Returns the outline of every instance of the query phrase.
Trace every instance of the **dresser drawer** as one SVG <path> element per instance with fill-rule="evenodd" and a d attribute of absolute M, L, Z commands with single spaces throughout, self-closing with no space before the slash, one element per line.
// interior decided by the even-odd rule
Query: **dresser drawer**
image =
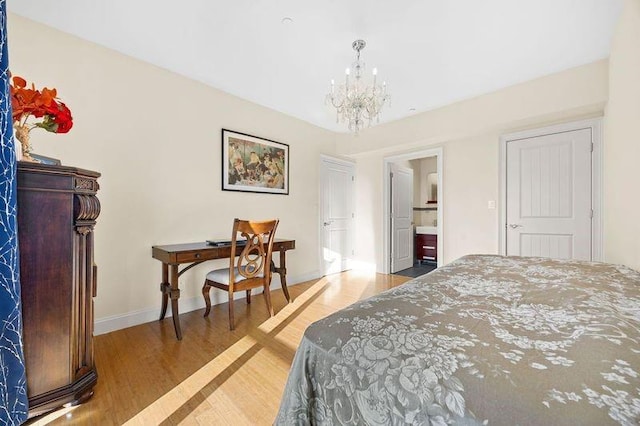
<path fill-rule="evenodd" d="M 422 246 L 417 248 L 416 252 L 418 257 L 422 258 L 424 256 L 429 256 L 436 257 L 437 255 L 437 248 L 432 246 Z"/>
<path fill-rule="evenodd" d="M 426 244 L 427 243 L 437 243 L 437 235 L 431 234 L 416 234 L 416 241 L 420 243 Z"/>
<path fill-rule="evenodd" d="M 417 259 L 419 260 L 424 261 L 430 261 L 437 262 L 437 256 L 432 256 L 424 255 Z"/>
<path fill-rule="evenodd" d="M 191 252 L 178 253 L 176 257 L 178 262 L 181 263 L 193 262 L 202 260 L 209 259 L 209 257 L 207 253 L 199 251 L 193 251 Z"/>
<path fill-rule="evenodd" d="M 424 248 L 424 247 L 417 251 L 417 252 L 421 257 L 424 256 L 437 256 L 437 249 L 435 248 Z"/>
<path fill-rule="evenodd" d="M 431 250 L 437 250 L 437 243 L 432 243 L 426 242 L 428 243 L 418 244 L 416 247 L 416 251 Z"/>
<path fill-rule="evenodd" d="M 425 235 L 424 241 L 426 242 L 424 243 L 431 243 L 435 245 L 437 245 L 437 235 Z"/>

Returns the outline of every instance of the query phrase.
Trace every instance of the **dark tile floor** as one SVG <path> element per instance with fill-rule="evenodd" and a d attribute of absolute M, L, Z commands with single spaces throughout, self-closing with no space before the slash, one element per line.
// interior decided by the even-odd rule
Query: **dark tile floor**
<path fill-rule="evenodd" d="M 410 277 L 417 277 L 425 274 L 437 268 L 436 264 L 428 263 L 421 263 L 423 264 L 416 263 L 413 267 L 396 272 L 395 275 L 400 275 Z"/>

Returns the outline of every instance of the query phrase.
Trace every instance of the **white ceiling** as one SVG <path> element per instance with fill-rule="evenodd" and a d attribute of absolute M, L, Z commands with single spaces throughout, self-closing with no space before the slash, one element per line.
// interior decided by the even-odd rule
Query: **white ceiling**
<path fill-rule="evenodd" d="M 355 61 L 351 43 L 360 37 L 368 43 L 361 56 L 369 68 L 378 67 L 378 78 L 386 80 L 392 99 L 390 108 L 385 108 L 381 121 L 387 122 L 562 70 L 608 57 L 614 27 L 622 6 L 622 0 L 341 0 L 179 0 L 8 0 L 7 10 L 202 82 L 237 96 L 332 130 L 345 131 L 345 126 L 336 124 L 334 111 L 324 103 L 331 79 L 342 80 L 345 68 Z M 290 17 L 294 22 L 282 24 L 284 17 Z"/>

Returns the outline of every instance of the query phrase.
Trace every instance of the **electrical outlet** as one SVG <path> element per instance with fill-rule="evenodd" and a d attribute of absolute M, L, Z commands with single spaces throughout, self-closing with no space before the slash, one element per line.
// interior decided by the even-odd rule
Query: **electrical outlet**
<path fill-rule="evenodd" d="M 488 209 L 495 209 L 496 207 L 496 201 L 494 200 L 489 200 L 488 203 Z"/>

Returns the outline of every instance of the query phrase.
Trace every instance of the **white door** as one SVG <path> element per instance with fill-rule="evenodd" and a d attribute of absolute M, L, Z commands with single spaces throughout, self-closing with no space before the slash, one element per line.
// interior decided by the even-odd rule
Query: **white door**
<path fill-rule="evenodd" d="M 323 157 L 321 161 L 321 241 L 322 245 L 321 250 L 323 271 L 325 275 L 350 269 L 349 262 L 353 252 L 354 195 L 355 164 Z"/>
<path fill-rule="evenodd" d="M 592 162 L 592 140 L 591 129 L 577 130 L 534 137 L 507 142 L 507 204 L 506 255 L 536 256 L 565 259 L 591 260 L 592 246 L 591 235 L 592 217 L 591 186 Z"/>
<path fill-rule="evenodd" d="M 391 240 L 392 244 L 391 267 L 391 273 L 413 267 L 413 170 L 409 168 L 405 168 L 392 163 L 390 168 L 391 174 Z"/>

